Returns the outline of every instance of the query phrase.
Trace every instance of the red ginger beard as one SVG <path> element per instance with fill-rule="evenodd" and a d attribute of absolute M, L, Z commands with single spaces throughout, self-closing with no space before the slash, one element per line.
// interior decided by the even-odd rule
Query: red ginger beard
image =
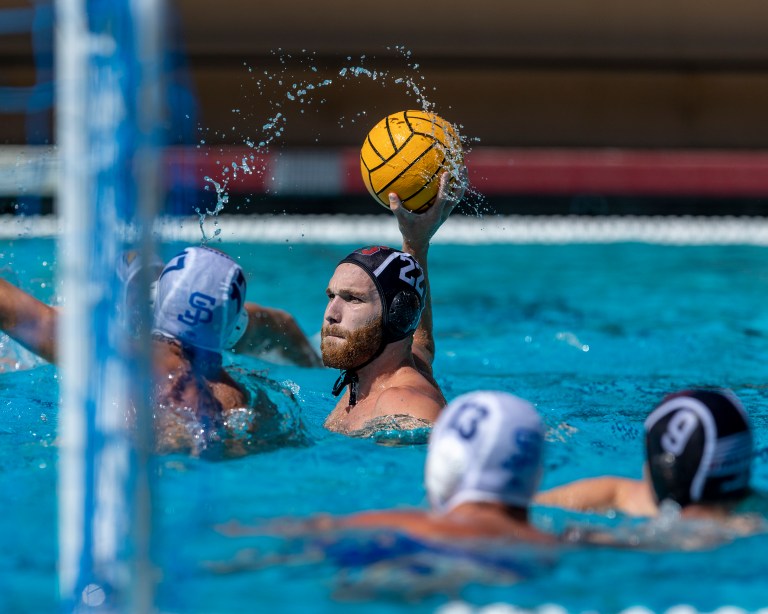
<path fill-rule="evenodd" d="M 373 357 L 380 347 L 383 335 L 381 318 L 378 318 L 350 332 L 337 325 L 327 324 L 322 327 L 321 334 L 321 352 L 323 364 L 328 367 L 344 370 L 354 369 L 360 366 Z M 344 338 L 340 343 L 338 338 L 332 343 L 325 342 L 328 335 L 336 335 Z"/>

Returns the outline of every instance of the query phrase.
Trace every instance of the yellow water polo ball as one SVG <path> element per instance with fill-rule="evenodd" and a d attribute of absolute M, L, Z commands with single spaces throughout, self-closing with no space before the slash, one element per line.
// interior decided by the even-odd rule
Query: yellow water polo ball
<path fill-rule="evenodd" d="M 361 149 L 360 158 L 362 178 L 370 194 L 383 206 L 389 207 L 389 192 L 396 192 L 406 209 L 422 214 L 434 204 L 439 187 L 439 178 L 444 171 L 450 172 L 452 181 L 457 181 L 463 160 L 461 143 L 457 130 L 449 123 L 434 113 L 418 110 L 406 110 L 389 115 L 376 124 L 367 135 Z"/>

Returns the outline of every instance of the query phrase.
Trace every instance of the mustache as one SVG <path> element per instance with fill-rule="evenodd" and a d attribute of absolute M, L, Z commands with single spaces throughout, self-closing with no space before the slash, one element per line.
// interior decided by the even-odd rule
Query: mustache
<path fill-rule="evenodd" d="M 339 325 L 324 325 L 321 330 L 321 336 L 335 336 L 343 338 L 347 338 L 347 332 Z"/>

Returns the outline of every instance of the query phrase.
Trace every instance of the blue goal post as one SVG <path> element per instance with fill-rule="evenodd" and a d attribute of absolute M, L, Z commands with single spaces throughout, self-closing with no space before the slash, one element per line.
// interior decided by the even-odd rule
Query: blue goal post
<path fill-rule="evenodd" d="M 154 250 L 151 228 L 161 197 L 159 170 L 163 66 L 161 45 L 164 16 L 163 0 L 56 0 L 56 143 L 60 157 L 56 205 L 62 228 L 57 255 L 63 303 L 58 335 L 61 395 L 59 422 L 59 594 L 64 611 L 153 611 L 155 575 L 151 554 L 151 470 L 152 429 L 149 402 L 149 279 L 139 278 L 140 324 L 136 332 L 125 326 L 125 290 L 117 265 L 129 250 L 147 264 Z"/>

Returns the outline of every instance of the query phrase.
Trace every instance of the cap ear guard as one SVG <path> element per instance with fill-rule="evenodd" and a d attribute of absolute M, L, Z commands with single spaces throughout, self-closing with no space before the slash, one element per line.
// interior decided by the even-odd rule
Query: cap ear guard
<path fill-rule="evenodd" d="M 697 474 L 701 469 L 700 465 L 704 451 L 704 440 L 705 436 L 703 427 L 698 421 L 692 425 L 692 430 L 685 442 L 676 453 L 669 449 L 665 449 L 664 439 L 669 437 L 671 433 L 679 432 L 679 428 L 670 425 L 674 416 L 679 415 L 679 412 L 674 412 L 657 421 L 646 435 L 646 445 L 648 465 L 654 492 L 658 502 L 669 498 L 684 507 L 693 501 L 692 486 Z"/>
<path fill-rule="evenodd" d="M 235 346 L 244 334 L 249 323 L 249 318 L 247 310 L 245 306 L 246 284 L 245 277 L 241 268 L 239 268 L 231 283 L 229 296 L 235 303 L 237 312 L 234 321 L 230 325 L 229 333 L 224 341 L 223 345 L 224 349 L 230 349 Z"/>
<path fill-rule="evenodd" d="M 413 291 L 403 290 L 393 298 L 389 308 L 385 322 L 385 326 L 389 334 L 389 336 L 393 341 L 402 339 L 415 331 L 419 323 L 421 314 L 421 301 L 417 293 Z"/>
<path fill-rule="evenodd" d="M 224 349 L 230 349 L 234 347 L 243 336 L 248 326 L 249 318 L 247 310 L 243 307 L 241 308 L 236 317 L 236 320 L 224 344 Z"/>

